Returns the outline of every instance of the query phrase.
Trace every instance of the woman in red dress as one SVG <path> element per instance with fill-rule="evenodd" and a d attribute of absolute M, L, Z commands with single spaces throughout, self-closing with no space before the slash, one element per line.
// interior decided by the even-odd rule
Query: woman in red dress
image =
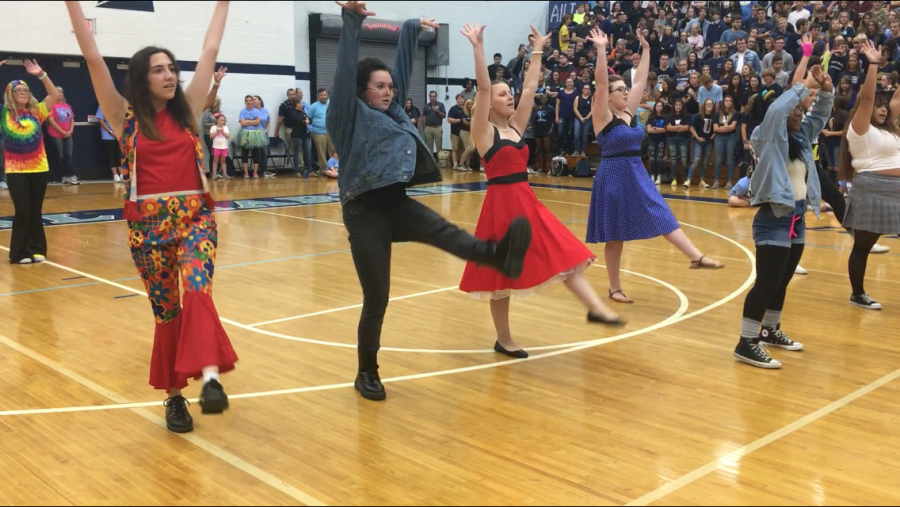
<path fill-rule="evenodd" d="M 169 394 L 165 403 L 167 428 L 172 432 L 185 433 L 193 431 L 193 422 L 181 390 L 187 386 L 189 378 L 204 379 L 199 401 L 203 414 L 219 414 L 228 408 L 229 402 L 218 376 L 235 368 L 237 357 L 218 316 L 212 297 L 212 286 L 217 244 L 217 229 L 197 130 L 201 114 L 214 99 L 210 85 L 227 18 L 228 2 L 217 1 L 192 81 L 182 90 L 176 58 L 167 49 L 151 46 L 140 50 L 130 59 L 123 97 L 116 89 L 107 66 L 85 24 L 80 2 L 68 0 L 67 6 L 76 36 L 87 64 L 98 101 L 123 150 L 123 176 L 126 188 L 124 216 L 128 224 L 131 255 L 148 293 L 156 323 L 150 369 L 150 385 Z M 217 75 L 214 90 L 220 85 L 221 73 Z"/>
<path fill-rule="evenodd" d="M 512 339 L 508 319 L 510 296 L 528 297 L 547 285 L 563 281 L 589 309 L 588 322 L 616 325 L 623 325 L 624 321 L 604 304 L 584 276 L 584 271 L 596 258 L 536 197 L 528 183 L 527 172 L 528 148 L 521 136 L 530 116 L 541 65 L 532 65 L 526 74 L 519 109 L 514 108 L 514 97 L 507 83 L 490 83 L 483 47 L 483 28 L 476 23 L 473 27 L 467 24 L 462 32 L 473 44 L 478 88 L 470 133 L 485 164 L 488 188 L 474 236 L 483 239 L 502 237 L 514 217 L 524 215 L 530 220 L 532 227 L 531 247 L 525 257 L 522 275 L 515 281 L 486 267 L 468 262 L 459 288 L 476 298 L 489 295 L 492 315 L 497 333 L 496 352 L 517 358 L 529 357 Z M 546 38 L 531 26 L 535 48 L 542 48 Z"/>

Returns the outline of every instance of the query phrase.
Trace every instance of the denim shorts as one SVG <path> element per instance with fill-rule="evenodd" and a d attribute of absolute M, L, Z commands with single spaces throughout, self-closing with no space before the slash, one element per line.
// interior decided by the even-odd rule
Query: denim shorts
<path fill-rule="evenodd" d="M 779 218 L 774 215 L 771 205 L 767 203 L 761 206 L 753 221 L 753 237 L 756 246 L 763 246 L 767 245 L 788 248 L 796 244 L 805 244 L 806 232 L 805 216 L 807 205 L 805 200 L 795 201 L 795 208 L 793 212 Z"/>

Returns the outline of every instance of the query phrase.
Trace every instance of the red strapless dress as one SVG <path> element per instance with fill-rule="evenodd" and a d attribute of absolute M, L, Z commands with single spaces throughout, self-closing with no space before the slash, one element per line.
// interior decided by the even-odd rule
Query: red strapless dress
<path fill-rule="evenodd" d="M 512 296 L 526 297 L 534 294 L 547 285 L 565 280 L 569 276 L 586 268 L 596 259 L 592 252 L 538 200 L 528 183 L 527 174 L 528 147 L 524 140 L 517 142 L 501 139 L 495 127 L 494 145 L 484 157 L 485 171 L 488 178 L 488 188 L 475 232 L 478 239 L 499 240 L 504 236 L 513 219 L 524 214 L 531 222 L 532 234 L 531 244 L 524 261 L 523 273 L 519 279 L 513 280 L 486 266 L 478 266 L 471 262 L 467 264 L 460 285 L 460 290 L 470 293 L 475 298 L 486 296 L 496 299 Z"/>

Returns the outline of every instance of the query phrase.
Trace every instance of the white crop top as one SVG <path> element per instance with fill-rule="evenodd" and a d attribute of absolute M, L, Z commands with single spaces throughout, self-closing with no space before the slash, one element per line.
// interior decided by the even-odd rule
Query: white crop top
<path fill-rule="evenodd" d="M 865 134 L 861 136 L 855 133 L 851 124 L 848 128 L 847 133 L 848 146 L 852 157 L 852 166 L 857 173 L 880 171 L 894 169 L 900 169 L 900 138 L 871 125 Z"/>

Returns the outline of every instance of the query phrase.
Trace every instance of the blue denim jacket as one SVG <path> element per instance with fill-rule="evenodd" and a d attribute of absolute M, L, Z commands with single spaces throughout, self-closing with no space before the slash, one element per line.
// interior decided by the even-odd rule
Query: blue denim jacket
<path fill-rule="evenodd" d="M 793 212 L 795 208 L 793 188 L 787 168 L 789 153 L 787 122 L 788 117 L 804 98 L 809 97 L 810 91 L 803 83 L 798 83 L 786 91 L 769 107 L 762 123 L 753 132 L 750 139 L 751 146 L 758 160 L 750 182 L 753 193 L 751 202 L 753 206 L 759 206 L 767 202 L 771 204 L 775 215 L 781 217 Z M 830 116 L 833 102 L 833 92 L 820 91 L 811 113 L 804 118 L 799 131 L 791 135 L 802 144 L 802 157 L 807 167 L 807 201 L 813 208 L 818 218 L 820 214 L 821 189 L 811 144 L 817 139 Z"/>
<path fill-rule="evenodd" d="M 409 19 L 403 25 L 393 69 L 391 73 L 396 91 L 388 111 L 384 112 L 358 98 L 356 89 L 360 33 L 365 18 L 347 10 L 342 11 L 344 24 L 338 49 L 337 68 L 327 118 L 327 131 L 339 155 L 342 167 L 339 176 L 340 200 L 343 205 L 368 191 L 403 182 L 408 186 L 442 181 L 440 170 L 417 130 L 404 110 L 405 101 L 408 93 L 421 25 L 420 19 Z"/>

